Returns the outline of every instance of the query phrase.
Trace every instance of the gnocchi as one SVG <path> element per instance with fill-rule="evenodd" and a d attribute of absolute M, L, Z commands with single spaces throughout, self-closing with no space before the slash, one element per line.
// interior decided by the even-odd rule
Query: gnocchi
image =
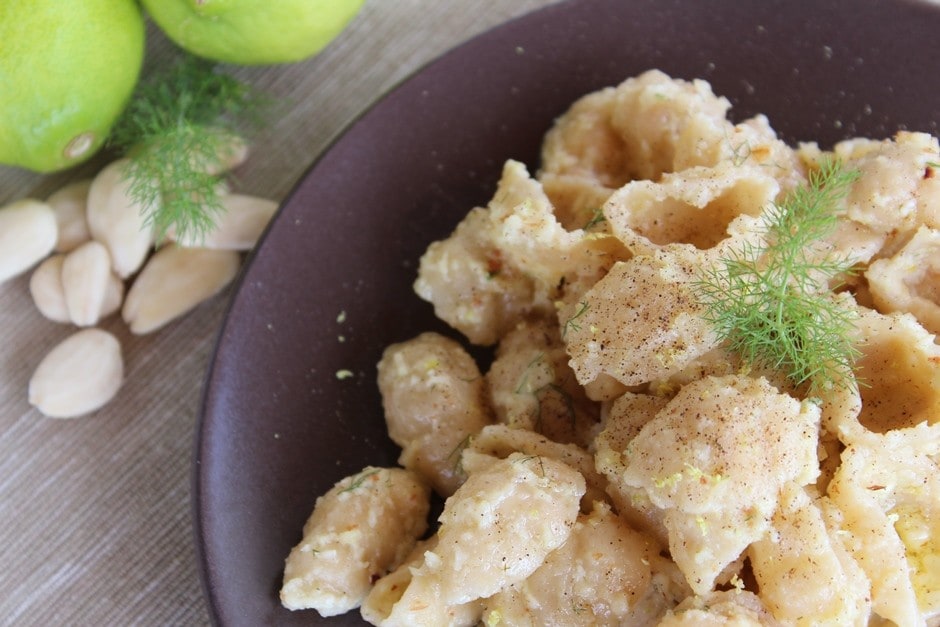
<path fill-rule="evenodd" d="M 732 105 L 703 80 L 683 81 L 654 70 L 580 98 L 545 134 L 538 170 L 508 159 L 489 204 L 472 208 L 451 235 L 427 247 L 413 288 L 464 341 L 494 349 L 491 363 L 478 365 L 457 339 L 430 332 L 387 348 L 377 368 L 389 436 L 402 448 L 401 469 L 382 469 L 367 477 L 396 477 L 395 496 L 342 495 L 363 474 L 346 479 L 318 501 L 302 541 L 287 560 L 282 598 L 286 607 L 315 607 L 323 616 L 360 607 L 362 618 L 375 625 L 871 625 L 940 625 L 940 347 L 936 339 L 940 294 L 937 285 L 940 218 L 939 147 L 936 137 L 907 130 L 887 139 L 849 139 L 827 150 L 812 143 L 789 146 L 761 114 L 734 124 L 727 117 Z M 697 287 L 703 271 L 763 240 L 771 209 L 832 159 L 857 173 L 833 208 L 834 228 L 798 254 L 823 261 L 842 255 L 856 270 L 809 282 L 852 320 L 849 342 L 857 353 L 852 377 L 819 388 L 790 380 L 772 364 L 749 365 L 716 330 Z M 444 500 L 443 512 L 427 533 L 424 521 L 432 491 Z M 368 535 L 343 532 L 386 516 L 397 521 Z M 329 576 L 313 567 L 332 554 Z"/>

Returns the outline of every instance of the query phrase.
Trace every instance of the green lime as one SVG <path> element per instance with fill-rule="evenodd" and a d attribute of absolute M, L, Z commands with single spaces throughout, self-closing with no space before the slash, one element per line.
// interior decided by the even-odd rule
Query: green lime
<path fill-rule="evenodd" d="M 105 140 L 111 127 L 123 110 L 138 79 L 144 52 L 144 25 L 141 11 L 134 0 L 0 0 L 0 163 L 45 172 L 67 168 L 92 156 Z"/>
<path fill-rule="evenodd" d="M 144 6 L 158 25 L 176 44 L 195 55 L 221 62 L 244 65 L 254 65 L 295 62 L 316 54 L 338 35 L 358 12 L 364 0 L 141 0 Z"/>

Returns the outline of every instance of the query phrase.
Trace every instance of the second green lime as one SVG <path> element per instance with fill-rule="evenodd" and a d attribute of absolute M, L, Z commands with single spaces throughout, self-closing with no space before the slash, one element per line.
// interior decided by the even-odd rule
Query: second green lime
<path fill-rule="evenodd" d="M 154 20 L 175 43 L 195 55 L 221 62 L 243 65 L 257 65 L 295 62 L 316 54 L 338 35 L 361 8 L 364 0 L 143 0 L 143 4 Z"/>

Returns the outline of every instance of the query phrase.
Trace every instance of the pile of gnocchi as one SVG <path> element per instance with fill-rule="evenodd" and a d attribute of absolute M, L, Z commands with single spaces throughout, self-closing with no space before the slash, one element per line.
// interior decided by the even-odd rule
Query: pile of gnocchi
<path fill-rule="evenodd" d="M 940 625 L 940 276 L 940 150 L 935 136 L 907 131 L 885 140 L 852 139 L 825 150 L 812 143 L 790 146 L 778 138 L 764 115 L 732 124 L 729 100 L 715 95 L 707 82 L 678 80 L 654 70 L 581 98 L 546 133 L 538 173 L 510 159 L 490 203 L 472 209 L 448 238 L 431 244 L 422 258 L 414 291 L 468 342 L 496 348 L 484 373 L 459 341 L 431 332 L 386 348 L 377 368 L 389 436 L 402 448 L 397 468 L 367 467 L 322 495 L 286 561 L 280 599 L 289 610 L 313 608 L 325 617 L 356 610 L 374 625 Z M 819 246 L 849 258 L 857 271 L 839 282 L 837 301 L 853 312 L 857 381 L 811 390 L 776 371 L 747 365 L 714 333 L 693 288 L 700 270 L 759 236 L 766 211 L 831 157 L 860 173 L 837 208 L 838 226 Z M 428 512 L 432 492 L 446 499 L 437 525 L 429 532 Z"/>

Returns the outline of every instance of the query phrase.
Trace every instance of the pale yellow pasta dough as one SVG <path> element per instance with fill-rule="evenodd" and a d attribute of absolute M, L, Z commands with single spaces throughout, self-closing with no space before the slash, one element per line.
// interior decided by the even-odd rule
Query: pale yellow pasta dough
<path fill-rule="evenodd" d="M 303 538 L 287 557 L 280 597 L 282 604 L 292 610 L 313 608 L 323 616 L 339 615 L 357 607 L 370 589 L 374 579 L 386 573 L 408 555 L 420 535 L 426 530 L 429 505 L 429 490 L 413 473 L 403 469 L 366 467 L 361 472 L 341 480 L 326 494 L 318 498 L 314 510 L 303 529 Z"/>
<path fill-rule="evenodd" d="M 711 167 L 724 163 L 740 166 L 756 166 L 780 181 L 784 188 L 789 189 L 803 181 L 803 169 L 797 153 L 777 138 L 766 117 L 761 114 L 734 126 L 727 118 L 730 105 L 727 99 L 715 96 L 707 82 L 699 80 L 689 82 L 673 79 L 660 71 L 652 70 L 618 85 L 589 94 L 575 102 L 546 135 L 542 149 L 542 165 L 538 174 L 564 225 L 571 230 L 584 225 L 615 190 L 634 180 L 658 180 L 662 175 L 702 166 Z"/>
<path fill-rule="evenodd" d="M 418 277 L 414 285 L 416 294 L 434 305 L 436 315 L 464 334 L 474 344 L 493 344 L 528 314 L 552 315 L 555 300 L 571 300 L 601 277 L 615 261 L 630 257 L 619 240 L 603 233 L 578 230 L 569 232 L 556 219 L 552 207 L 539 182 L 531 178 L 522 163 L 508 161 L 494 197 L 486 208 L 476 208 L 465 218 L 449 238 L 432 244 L 421 258 Z"/>
<path fill-rule="evenodd" d="M 929 164 L 937 161 L 939 152 L 937 138 L 924 133 L 899 132 L 895 138 L 882 141 L 852 140 L 835 145 L 834 154 L 844 159 L 846 167 L 859 169 L 860 177 L 849 193 L 842 222 L 845 227 L 859 226 L 867 230 L 880 246 L 873 249 L 881 256 L 891 256 L 923 222 L 924 212 L 918 209 L 918 194 Z M 847 251 L 853 250 L 837 240 L 844 231 L 840 229 L 833 240 L 837 249 Z M 855 257 L 860 261 L 869 261 L 870 257 L 866 259 Z"/>
<path fill-rule="evenodd" d="M 464 478 L 458 470 L 460 445 L 465 439 L 492 421 L 482 376 L 473 358 L 455 341 L 435 333 L 425 333 L 413 339 L 389 346 L 384 352 L 378 366 L 378 386 L 381 393 L 389 435 L 403 450 L 399 462 L 423 476 L 442 496 L 452 494 Z"/>
<path fill-rule="evenodd" d="M 780 187 L 777 181 L 759 168 L 745 168 L 724 162 L 714 167 L 698 167 L 667 174 L 657 181 L 639 180 L 627 184 L 610 196 L 602 209 L 612 232 L 635 254 L 648 254 L 665 245 L 675 243 L 690 244 L 701 250 L 712 248 L 729 237 L 728 229 L 734 219 L 741 215 L 759 216 L 777 197 Z"/>
<path fill-rule="evenodd" d="M 445 504 L 433 550 L 426 550 L 420 565 L 411 569 L 411 578 L 400 598 L 392 607 L 389 616 L 399 615 L 416 625 L 446 625 L 446 617 L 451 608 L 488 597 L 532 574 L 552 551 L 563 545 L 569 536 L 577 518 L 580 499 L 585 489 L 583 476 L 565 464 L 548 458 L 514 454 L 471 476 Z"/>
<path fill-rule="evenodd" d="M 630 441 L 624 452 L 626 466 L 620 478 L 624 484 L 643 490 L 654 506 L 664 511 L 663 523 L 667 531 L 671 555 L 696 593 L 704 594 L 712 589 L 722 570 L 768 530 L 781 488 L 791 482 L 801 486 L 815 480 L 818 473 L 817 450 L 819 408 L 778 392 L 764 380 L 733 375 L 725 377 L 710 377 L 687 385 Z"/>
<path fill-rule="evenodd" d="M 426 552 L 436 549 L 439 537 L 435 534 L 427 540 L 418 542 L 412 552 L 396 569 L 377 581 L 363 602 L 360 611 L 363 618 L 371 624 L 383 627 L 408 627 L 446 625 L 453 627 L 470 627 L 479 623 L 483 608 L 481 599 L 452 606 L 437 604 L 432 607 L 425 607 L 423 603 L 408 605 L 399 603 L 405 591 L 411 584 L 413 577 L 413 570 L 421 566 Z"/>
<path fill-rule="evenodd" d="M 900 625 L 922 625 L 940 620 L 940 475 L 937 471 L 940 460 L 940 426 L 921 423 L 915 427 L 893 430 L 884 434 L 868 434 L 861 440 L 848 446 L 842 456 L 842 463 L 829 486 L 828 494 L 840 512 L 839 531 L 850 551 L 860 564 L 871 582 L 873 611 L 879 616 Z"/>
<path fill-rule="evenodd" d="M 828 148 L 783 142 L 763 114 L 732 123 L 729 102 L 702 80 L 682 80 L 653 69 L 580 98 L 547 130 L 537 170 L 508 158 L 489 203 L 472 208 L 449 236 L 431 244 L 421 259 L 413 290 L 470 344 L 494 348 L 478 365 L 458 341 L 431 332 L 388 347 L 377 367 L 389 437 L 402 448 L 399 470 L 370 468 L 344 480 L 320 500 L 286 564 L 282 601 L 287 608 L 314 607 L 326 616 L 355 608 L 369 623 L 390 627 L 583 625 L 940 627 L 940 342 L 940 145 L 930 134 L 902 131 L 889 138 L 852 138 Z M 830 300 L 852 323 L 849 340 L 859 353 L 843 381 L 818 386 L 794 382 L 774 363 L 747 364 L 708 322 L 699 284 L 707 271 L 726 272 L 726 261 L 772 244 L 775 210 L 831 159 L 853 176 L 846 196 L 831 207 L 834 229 L 796 253 L 802 260 L 854 266 L 842 274 L 808 271 L 801 288 Z M 438 528 L 421 541 L 428 506 L 429 485 L 445 499 Z"/>
<path fill-rule="evenodd" d="M 511 427 L 525 429 L 542 434 L 554 441 L 587 447 L 598 431 L 600 409 L 599 404 L 587 398 L 584 389 L 579 385 L 568 363 L 568 357 L 555 320 L 541 319 L 523 321 L 501 339 L 493 362 L 485 377 L 491 402 L 499 421 Z"/>
<path fill-rule="evenodd" d="M 717 346 L 718 340 L 711 327 L 703 318 L 704 306 L 696 296 L 692 286 L 703 263 L 709 263 L 704 254 L 688 245 L 671 245 L 648 255 L 641 255 L 625 262 L 619 262 L 576 303 L 569 304 L 558 313 L 563 323 L 562 332 L 571 360 L 571 365 L 580 383 L 586 384 L 605 374 L 627 386 L 639 385 L 680 371 L 692 362 Z"/>
<path fill-rule="evenodd" d="M 933 334 L 940 334 L 940 230 L 921 226 L 910 240 L 892 257 L 878 260 L 872 263 L 865 274 L 875 306 L 883 312 L 908 312 L 915 316 L 922 325 Z"/>
<path fill-rule="evenodd" d="M 802 488 L 789 484 L 783 488 L 780 505 L 772 518 L 769 532 L 749 547 L 748 553 L 761 598 L 777 619 L 789 624 L 805 626 L 867 625 L 871 609 L 869 580 L 843 543 L 840 535 L 827 528 L 823 512 Z"/>
<path fill-rule="evenodd" d="M 486 626 L 509 625 L 537 627 L 544 625 L 584 625 L 614 626 L 639 623 L 646 618 L 647 605 L 640 604 L 649 593 L 653 582 L 651 566 L 659 551 L 655 543 L 631 528 L 613 514 L 607 506 L 599 505 L 589 514 L 580 516 L 565 544 L 548 555 L 543 564 L 529 577 L 502 590 L 485 601 L 483 615 Z M 659 604 L 664 610 L 667 604 L 663 599 Z"/>
<path fill-rule="evenodd" d="M 589 232 L 581 228 L 569 231 L 558 220 L 540 182 L 531 177 L 523 164 L 510 160 L 505 165 L 496 193 L 488 206 L 490 214 L 493 241 L 500 250 L 507 265 L 522 270 L 535 281 L 537 292 L 552 300 L 572 300 L 572 293 L 580 293 L 604 275 L 616 260 L 629 258 L 630 254 L 617 239 L 602 232 Z"/>
<path fill-rule="evenodd" d="M 502 253 L 489 238 L 489 217 L 486 208 L 474 208 L 464 219 L 449 238 L 431 244 L 420 260 L 419 273 L 414 285 L 416 294 L 433 305 L 436 316 L 465 335 L 472 342 L 478 344 L 493 344 L 523 316 L 532 311 L 552 312 L 551 303 L 538 299 L 533 280 L 521 272 L 503 263 Z"/>
<path fill-rule="evenodd" d="M 882 433 L 890 430 L 911 427 L 923 422 L 934 424 L 940 422 L 940 346 L 934 343 L 932 336 L 909 314 L 885 314 L 863 310 L 856 323 L 859 334 L 858 346 L 862 354 L 857 362 L 858 374 L 862 382 L 858 389 L 861 401 L 858 420 L 864 430 Z M 858 433 L 850 424 L 845 427 L 846 433 Z M 851 436 L 846 435 L 846 440 L 851 442 Z"/>
<path fill-rule="evenodd" d="M 657 70 L 652 70 L 625 81 L 617 87 L 617 102 L 612 114 L 611 124 L 617 131 L 623 142 L 631 180 L 659 178 L 663 173 L 677 171 L 699 165 L 713 165 L 721 159 L 717 154 L 730 126 L 726 119 L 730 104 L 726 98 L 715 95 L 707 82 L 702 80 L 678 81 Z"/>
<path fill-rule="evenodd" d="M 659 627 L 777 627 L 781 625 L 764 605 L 759 597 L 751 592 L 739 590 L 713 592 L 703 596 L 694 596 L 688 598 L 666 614 L 662 621 L 658 623 Z"/>
<path fill-rule="evenodd" d="M 498 460 L 505 459 L 515 453 L 520 453 L 529 457 L 534 456 L 553 459 L 564 463 L 580 472 L 586 483 L 586 490 L 582 498 L 582 509 L 590 512 L 595 502 L 606 500 L 607 480 L 595 468 L 590 453 L 578 446 L 554 441 L 534 431 L 498 424 L 485 427 L 476 435 L 470 438 L 462 452 L 460 463 L 463 471 L 469 475 L 490 467 Z"/>
<path fill-rule="evenodd" d="M 644 531 L 653 537 L 664 547 L 668 545 L 668 533 L 663 522 L 664 510 L 654 506 L 644 489 L 626 484 L 621 478 L 626 469 L 627 460 L 624 453 L 628 445 L 669 401 L 664 397 L 626 392 L 607 406 L 603 423 L 604 427 L 594 442 L 595 453 L 594 462 L 597 470 L 608 478 L 607 491 L 619 515 L 636 528 Z"/>

